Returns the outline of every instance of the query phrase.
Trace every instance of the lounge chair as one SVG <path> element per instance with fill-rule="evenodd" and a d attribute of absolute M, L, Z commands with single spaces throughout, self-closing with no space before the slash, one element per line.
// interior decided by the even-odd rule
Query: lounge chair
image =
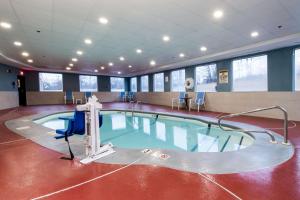
<path fill-rule="evenodd" d="M 184 97 L 186 96 L 186 92 L 180 92 L 178 97 L 176 98 L 172 98 L 172 110 L 173 108 L 175 103 L 177 103 L 178 107 L 178 111 L 180 106 L 180 105 L 185 103 Z"/>
<path fill-rule="evenodd" d="M 88 98 L 92 96 L 92 92 L 85 92 L 85 102 L 87 103 L 88 102 Z"/>
<path fill-rule="evenodd" d="M 190 99 L 189 106 L 189 110 L 191 110 L 192 104 L 197 105 L 197 109 L 199 113 L 199 111 L 200 107 L 204 107 L 205 103 L 205 92 L 197 92 L 195 97 L 194 99 Z"/>
<path fill-rule="evenodd" d="M 75 99 L 72 91 L 67 91 L 65 92 L 64 101 L 66 105 L 68 101 L 72 101 L 73 105 L 75 103 Z"/>
<path fill-rule="evenodd" d="M 120 97 L 120 101 L 126 102 L 125 101 L 127 100 L 127 96 L 126 92 L 120 92 L 120 96 L 118 97 Z"/>
<path fill-rule="evenodd" d="M 128 100 L 130 101 L 134 101 L 136 97 L 136 93 L 134 92 L 129 92 L 128 95 Z"/>

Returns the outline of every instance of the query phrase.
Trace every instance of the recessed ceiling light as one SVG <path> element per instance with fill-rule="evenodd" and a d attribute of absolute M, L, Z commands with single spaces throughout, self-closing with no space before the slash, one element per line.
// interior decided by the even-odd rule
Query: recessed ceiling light
<path fill-rule="evenodd" d="M 96 69 L 93 71 L 96 73 L 98 73 L 98 70 Z"/>
<path fill-rule="evenodd" d="M 5 29 L 10 29 L 12 26 L 10 23 L 6 22 L 0 22 L 0 26 Z"/>
<path fill-rule="evenodd" d="M 155 66 L 156 64 L 157 63 L 153 60 L 151 60 L 150 63 L 151 66 Z"/>
<path fill-rule="evenodd" d="M 101 66 L 101 70 L 104 70 L 106 68 L 103 66 Z"/>
<path fill-rule="evenodd" d="M 121 60 L 119 61 L 124 61 L 125 59 L 125 58 L 121 56 L 119 59 Z"/>
<path fill-rule="evenodd" d="M 224 14 L 222 10 L 215 10 L 213 14 L 214 18 L 218 19 L 222 18 Z"/>
<path fill-rule="evenodd" d="M 127 66 L 130 68 L 132 68 L 132 65 Z"/>
<path fill-rule="evenodd" d="M 100 17 L 99 20 L 100 23 L 105 25 L 106 24 L 108 23 L 108 19 L 104 17 Z"/>
<path fill-rule="evenodd" d="M 185 54 L 181 53 L 179 55 L 180 59 L 181 58 L 185 57 Z"/>
<path fill-rule="evenodd" d="M 136 53 L 141 54 L 142 52 L 142 50 L 140 49 L 136 49 Z"/>
<path fill-rule="evenodd" d="M 257 31 L 254 31 L 251 33 L 251 37 L 255 37 L 259 36 L 259 33 Z"/>
<path fill-rule="evenodd" d="M 75 65 L 73 63 L 69 63 L 69 66 L 72 67 Z"/>
<path fill-rule="evenodd" d="M 119 71 L 116 73 L 121 74 L 121 72 Z"/>
<path fill-rule="evenodd" d="M 113 66 L 115 64 L 111 62 L 108 63 L 109 66 Z"/>
<path fill-rule="evenodd" d="M 82 55 L 83 53 L 83 52 L 79 50 L 76 52 L 78 55 Z"/>
<path fill-rule="evenodd" d="M 27 52 L 22 52 L 21 55 L 25 57 L 28 57 L 29 55 L 29 53 Z"/>
<path fill-rule="evenodd" d="M 73 62 L 77 62 L 79 60 L 77 58 L 73 58 L 71 59 Z"/>
<path fill-rule="evenodd" d="M 14 44 L 16 46 L 22 46 L 22 43 L 18 41 L 15 41 Z"/>
<path fill-rule="evenodd" d="M 170 37 L 166 35 L 164 36 L 163 37 L 163 41 L 166 42 L 170 41 Z"/>
<path fill-rule="evenodd" d="M 66 67 L 66 70 L 71 70 L 71 68 L 70 67 Z"/>
<path fill-rule="evenodd" d="M 207 51 L 207 47 L 203 46 L 199 49 L 203 52 L 206 51 Z"/>
<path fill-rule="evenodd" d="M 29 63 L 33 63 L 33 60 L 32 59 L 28 59 L 27 62 Z"/>
<path fill-rule="evenodd" d="M 84 40 L 85 44 L 92 44 L 92 40 L 88 38 L 87 38 Z"/>

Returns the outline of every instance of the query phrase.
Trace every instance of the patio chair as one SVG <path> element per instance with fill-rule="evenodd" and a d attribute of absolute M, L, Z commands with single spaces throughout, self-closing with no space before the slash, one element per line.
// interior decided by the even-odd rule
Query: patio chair
<path fill-rule="evenodd" d="M 180 92 L 178 97 L 176 98 L 172 98 L 172 110 L 173 108 L 175 103 L 177 103 L 178 109 L 179 110 L 180 105 L 185 103 L 184 97 L 186 96 L 186 92 Z"/>
<path fill-rule="evenodd" d="M 120 97 L 120 101 L 121 101 L 125 102 L 127 99 L 127 93 L 125 92 L 120 92 L 120 96 L 118 97 Z"/>
<path fill-rule="evenodd" d="M 189 111 L 190 111 L 193 104 L 196 105 L 197 105 L 197 109 L 199 113 L 199 111 L 200 107 L 204 107 L 205 105 L 205 92 L 197 92 L 195 97 L 194 99 L 190 99 L 189 106 Z"/>
<path fill-rule="evenodd" d="M 66 105 L 68 101 L 72 101 L 73 105 L 75 103 L 75 99 L 72 91 L 67 91 L 65 92 L 64 101 Z"/>

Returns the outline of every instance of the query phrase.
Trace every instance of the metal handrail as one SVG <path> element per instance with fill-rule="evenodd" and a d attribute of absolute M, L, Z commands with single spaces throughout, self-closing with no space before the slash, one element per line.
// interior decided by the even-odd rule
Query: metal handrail
<path fill-rule="evenodd" d="M 218 125 L 221 129 L 225 131 L 230 131 L 225 129 L 224 128 L 221 123 L 222 120 L 226 118 L 230 118 L 246 114 L 254 113 L 268 110 L 277 109 L 281 110 L 284 114 L 284 128 L 283 126 L 284 134 L 284 140 L 282 143 L 286 145 L 289 145 L 288 136 L 288 114 L 286 110 L 282 107 L 277 105 L 278 106 L 274 106 L 263 108 L 259 108 L 254 110 L 243 112 L 221 116 L 218 120 Z M 262 132 L 266 133 L 270 136 L 272 141 L 275 142 L 275 138 L 274 137 L 271 133 L 267 131 L 263 131 L 253 130 L 254 131 L 248 130 L 249 131 L 243 130 L 245 132 Z"/>

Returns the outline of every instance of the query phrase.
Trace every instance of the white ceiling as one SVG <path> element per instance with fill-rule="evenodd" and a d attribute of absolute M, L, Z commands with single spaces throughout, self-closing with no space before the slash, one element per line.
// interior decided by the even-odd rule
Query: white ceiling
<path fill-rule="evenodd" d="M 12 24 L 12 28 L 8 30 L 0 29 L 0 54 L 26 64 L 26 59 L 19 54 L 24 50 L 28 51 L 34 61 L 34 69 L 62 71 L 71 62 L 71 58 L 76 56 L 79 60 L 71 71 L 86 73 L 93 73 L 94 69 L 99 69 L 99 74 L 116 75 L 119 70 L 123 76 L 127 76 L 177 67 L 184 64 L 213 60 L 215 55 L 219 55 L 218 59 L 226 57 L 225 53 L 231 51 L 230 56 L 238 55 L 240 50 L 249 48 L 247 52 L 261 50 L 264 46 L 271 48 L 279 46 L 276 42 L 282 38 L 289 38 L 288 42 L 280 45 L 293 45 L 300 40 L 300 0 L 188 0 L 184 1 L 174 0 L 153 0 L 149 1 L 133 0 L 121 1 L 116 0 L 0 0 L 0 21 L 6 21 Z M 224 17 L 219 20 L 213 19 L 212 12 L 217 9 L 223 9 Z M 2 56 L 0 62 L 21 67 L 26 65 L 9 61 Z M 102 16 L 107 17 L 110 22 L 106 25 L 99 24 L 98 18 Z M 172 39 L 167 43 L 163 42 L 161 37 L 166 34 Z M 86 38 L 93 39 L 93 44 L 89 46 L 82 41 Z M 261 34 L 256 38 L 251 38 L 250 33 L 255 30 Z M 13 42 L 17 40 L 23 43 L 23 47 L 14 47 Z M 153 58 L 157 64 L 154 68 L 148 64 Z M 204 53 L 200 51 L 200 46 L 205 46 L 209 49 Z M 143 52 L 140 56 L 134 51 L 138 48 L 142 48 Z M 81 50 L 85 53 L 81 56 L 75 55 L 77 50 Z M 180 52 L 186 54 L 185 58 L 178 58 Z M 111 61 L 115 64 L 112 68 L 106 64 Z M 125 61 L 120 61 L 119 56 L 125 56 Z M 105 66 L 105 70 L 101 70 L 99 66 Z M 282 25 L 282 29 L 278 29 L 277 25 Z M 134 66 L 129 70 L 128 65 Z M 42 31 L 38 34 L 36 30 Z"/>

